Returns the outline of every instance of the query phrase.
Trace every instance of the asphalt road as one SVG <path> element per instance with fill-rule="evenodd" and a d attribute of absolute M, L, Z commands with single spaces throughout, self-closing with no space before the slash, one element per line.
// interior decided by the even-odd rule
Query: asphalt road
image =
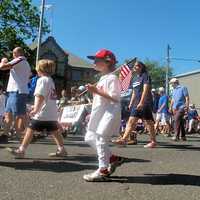
<path fill-rule="evenodd" d="M 69 155 L 64 159 L 56 159 L 48 158 L 48 153 L 54 151 L 56 147 L 50 138 L 44 139 L 30 145 L 25 159 L 14 159 L 6 152 L 5 147 L 16 147 L 18 142 L 13 141 L 8 144 L 0 144 L 0 200 L 95 200 L 130 200 L 200 200 L 200 135 L 195 134 L 189 137 L 187 142 L 171 142 L 170 139 L 163 136 L 158 136 L 159 146 L 154 149 L 144 149 L 143 146 L 149 138 L 145 135 L 138 136 L 139 144 L 134 146 L 120 147 L 112 146 L 113 152 L 127 158 L 125 163 L 114 173 L 109 182 L 91 183 L 84 182 L 82 178 L 84 174 L 92 171 L 97 168 L 97 160 L 95 154 L 89 146 L 84 143 L 82 136 L 70 136 L 64 141 Z"/>

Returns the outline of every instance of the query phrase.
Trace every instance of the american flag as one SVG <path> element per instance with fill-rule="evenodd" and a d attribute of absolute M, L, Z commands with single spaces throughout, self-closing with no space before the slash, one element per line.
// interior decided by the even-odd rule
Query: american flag
<path fill-rule="evenodd" d="M 122 65 L 121 67 L 119 76 L 121 85 L 121 90 L 124 91 L 128 90 L 132 76 L 132 71 L 128 65 L 126 64 Z"/>

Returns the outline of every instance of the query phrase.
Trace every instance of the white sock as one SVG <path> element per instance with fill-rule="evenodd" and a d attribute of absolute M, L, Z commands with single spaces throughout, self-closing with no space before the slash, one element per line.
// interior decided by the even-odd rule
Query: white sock
<path fill-rule="evenodd" d="M 19 148 L 19 149 L 21 152 L 25 152 L 25 148 L 22 144 Z"/>
<path fill-rule="evenodd" d="M 64 149 L 64 146 L 62 146 L 58 145 L 58 150 L 61 151 Z"/>

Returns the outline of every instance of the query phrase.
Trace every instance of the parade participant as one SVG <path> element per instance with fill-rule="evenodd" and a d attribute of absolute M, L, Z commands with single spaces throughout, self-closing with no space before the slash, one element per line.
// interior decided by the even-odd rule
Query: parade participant
<path fill-rule="evenodd" d="M 159 99 L 158 108 L 156 116 L 155 130 L 158 131 L 160 121 L 163 127 L 164 133 L 168 135 L 169 137 L 170 135 L 170 126 L 168 108 L 168 97 L 165 93 L 165 89 L 162 87 L 161 87 L 158 89 L 160 97 Z"/>
<path fill-rule="evenodd" d="M 3 120 L 5 112 L 5 107 L 6 97 L 3 92 L 3 88 L 0 84 L 0 131 L 1 129 L 0 138 L 0 143 L 7 143 L 8 139 L 8 136 L 3 133 L 3 123 L 4 125 L 3 121 L 5 120 Z"/>
<path fill-rule="evenodd" d="M 170 105 L 170 109 L 174 116 L 174 124 L 175 136 L 171 138 L 173 139 L 171 140 L 177 141 L 180 139 L 182 139 L 184 141 L 186 141 L 185 121 L 184 118 L 185 113 L 187 113 L 189 109 L 189 94 L 187 89 L 185 86 L 181 86 L 179 83 L 178 79 L 174 78 L 173 77 L 170 81 L 170 85 L 171 84 L 173 88 L 171 104 Z M 181 131 L 181 136 L 180 134 Z"/>
<path fill-rule="evenodd" d="M 146 123 L 148 130 L 150 134 L 150 142 L 143 147 L 147 148 L 152 148 L 156 147 L 156 140 L 154 126 L 154 121 L 152 113 L 152 104 L 151 83 L 151 79 L 147 72 L 146 67 L 142 62 L 137 61 L 134 66 L 134 70 L 137 74 L 137 79 L 133 82 L 132 87 L 133 87 L 133 91 L 129 106 L 130 111 L 131 111 L 129 119 L 127 123 L 126 129 L 125 132 L 122 137 L 114 141 L 115 145 L 116 144 L 122 145 L 127 144 L 128 138 L 129 136 L 136 127 L 137 125 L 138 119 L 143 119 Z M 137 143 L 137 141 L 134 142 Z"/>
<path fill-rule="evenodd" d="M 24 131 L 25 127 L 26 117 L 26 110 L 27 96 L 29 92 L 28 87 L 29 78 L 31 73 L 30 67 L 29 64 L 24 56 L 24 52 L 22 48 L 20 47 L 16 47 L 13 51 L 13 57 L 14 59 L 12 61 L 8 62 L 6 58 L 2 59 L 2 61 L 0 64 L 0 70 L 10 70 L 10 73 L 7 88 L 8 97 L 7 99 L 5 113 L 5 125 L 4 130 L 5 134 L 9 134 L 10 128 L 13 122 L 14 119 L 15 123 L 15 128 L 17 133 Z"/>
<path fill-rule="evenodd" d="M 26 150 L 32 139 L 34 131 L 40 132 L 45 130 L 49 133 L 51 133 L 57 145 L 57 149 L 56 153 L 49 154 L 49 156 L 53 156 L 62 157 L 66 156 L 67 154 L 65 150 L 63 142 L 63 138 L 59 131 L 59 126 L 57 121 L 58 117 L 58 112 L 56 104 L 56 98 L 57 98 L 55 90 L 55 86 L 52 78 L 51 77 L 55 72 L 55 63 L 50 60 L 43 59 L 38 62 L 36 69 L 39 76 L 40 77 L 37 82 L 34 95 L 35 96 L 34 103 L 33 107 L 30 113 L 31 119 L 24 138 L 19 148 L 15 150 L 13 149 L 7 149 L 16 157 L 23 158 Z"/>
<path fill-rule="evenodd" d="M 28 101 L 31 105 L 33 103 L 34 99 L 34 93 L 36 86 L 37 81 L 39 77 L 37 74 L 36 70 L 35 69 L 31 71 L 32 75 L 31 74 L 30 80 L 28 84 L 29 93 L 28 97 Z"/>
<path fill-rule="evenodd" d="M 68 100 L 67 93 L 65 89 L 64 88 L 61 92 L 61 97 L 58 103 L 58 106 L 59 110 L 66 106 L 68 104 Z"/>
<path fill-rule="evenodd" d="M 5 111 L 6 96 L 5 96 L 3 92 L 3 88 L 0 84 L 0 129 L 2 126 L 3 118 Z"/>
<path fill-rule="evenodd" d="M 188 133 L 192 133 L 192 131 L 196 132 L 197 130 L 198 119 L 199 119 L 198 113 L 195 107 L 195 104 L 191 104 L 189 105 L 188 118 Z"/>
<path fill-rule="evenodd" d="M 152 88 L 151 93 L 152 91 L 153 104 L 153 108 L 152 109 L 154 120 L 156 119 L 156 114 L 158 110 L 158 107 L 160 96 L 158 92 L 155 88 Z"/>
<path fill-rule="evenodd" d="M 98 181 L 105 180 L 116 168 L 118 166 L 123 162 L 123 158 L 113 155 L 110 150 L 108 142 L 111 140 L 111 136 L 119 132 L 121 116 L 120 99 L 120 93 L 121 89 L 118 77 L 112 73 L 115 69 L 116 60 L 115 55 L 111 51 L 103 49 L 97 52 L 95 56 L 88 56 L 88 58 L 94 60 L 94 65 L 95 69 L 103 74 L 96 86 L 90 84 L 86 85 L 89 92 L 93 93 L 94 97 L 92 106 L 92 110 L 88 126 L 87 132 L 85 136 L 85 141 L 91 145 L 97 152 L 99 164 L 99 168 L 94 172 L 83 176 L 83 179 L 87 181 Z"/>

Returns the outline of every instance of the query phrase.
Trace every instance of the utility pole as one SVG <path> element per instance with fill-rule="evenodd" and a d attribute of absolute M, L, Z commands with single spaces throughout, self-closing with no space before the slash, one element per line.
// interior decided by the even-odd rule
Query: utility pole
<path fill-rule="evenodd" d="M 36 66 L 39 59 L 40 49 L 42 37 L 42 30 L 43 24 L 44 12 L 45 4 L 45 0 L 42 0 L 41 4 L 41 8 L 40 21 L 39 27 L 38 40 L 37 48 L 36 61 Z"/>
<path fill-rule="evenodd" d="M 169 75 L 170 61 L 170 52 L 171 48 L 168 43 L 167 48 L 167 56 L 166 60 L 167 60 L 166 75 L 166 81 L 165 86 L 166 90 L 166 94 L 169 95 Z"/>

